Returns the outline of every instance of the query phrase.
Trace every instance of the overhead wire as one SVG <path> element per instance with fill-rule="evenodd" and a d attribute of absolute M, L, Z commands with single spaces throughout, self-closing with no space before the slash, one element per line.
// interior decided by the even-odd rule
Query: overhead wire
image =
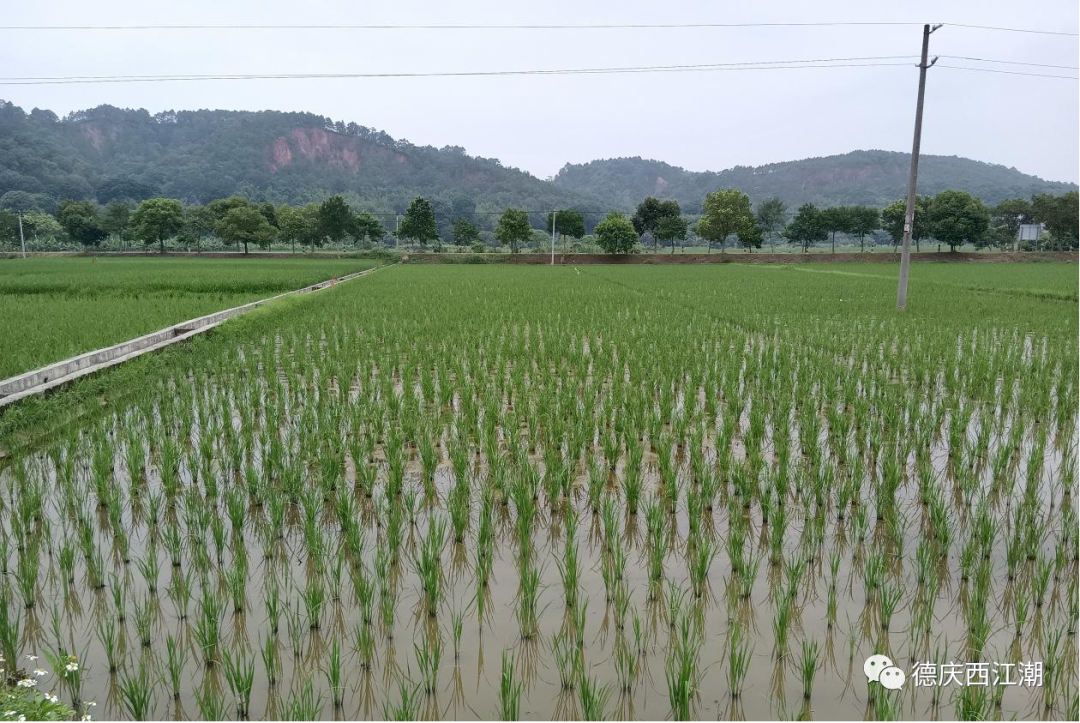
<path fill-rule="evenodd" d="M 499 23 L 439 24 L 352 24 L 346 23 L 324 24 L 235 24 L 228 23 L 142 24 L 55 25 L 0 25 L 0 31 L 116 31 L 267 30 L 422 30 L 426 31 L 491 30 L 621 30 L 785 28 L 872 27 L 892 27 L 917 26 L 925 23 L 910 21 L 828 21 L 782 22 L 741 22 L 657 23 L 527 23 L 523 24 Z M 1068 31 L 1037 28 L 1022 28 L 966 23 L 940 23 L 952 27 L 978 30 L 1077 37 L 1080 33 Z"/>
<path fill-rule="evenodd" d="M 89 76 L 40 76 L 0 77 L 0 85 L 37 85 L 103 83 L 164 82 L 211 80 L 350 79 L 470 77 L 548 75 L 629 74 L 640 73 L 685 72 L 748 70 L 778 70 L 871 67 L 909 65 L 909 62 L 890 62 L 901 59 L 914 59 L 915 55 L 894 55 L 776 61 L 746 61 L 725 63 L 579 68 L 476 71 L 386 72 L 346 73 L 259 73 Z"/>

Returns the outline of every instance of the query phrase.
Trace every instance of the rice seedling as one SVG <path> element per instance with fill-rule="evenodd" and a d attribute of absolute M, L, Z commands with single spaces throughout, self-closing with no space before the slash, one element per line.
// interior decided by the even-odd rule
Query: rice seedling
<path fill-rule="evenodd" d="M 499 699 L 499 719 L 505 721 L 519 721 L 520 709 L 521 682 L 515 681 L 514 672 L 514 665 L 511 657 L 504 651 L 502 657 L 502 666 L 500 678 Z"/>
<path fill-rule="evenodd" d="M 442 518 L 435 518 L 430 522 L 427 535 L 419 550 L 414 556 L 413 562 L 422 586 L 428 616 L 433 618 L 437 616 L 443 593 L 441 559 L 443 547 L 445 543 L 446 523 Z"/>
<path fill-rule="evenodd" d="M 881 630 L 888 631 L 891 623 L 892 617 L 903 597 L 903 589 L 898 585 L 886 585 L 881 592 L 879 600 Z"/>
<path fill-rule="evenodd" d="M 237 717 L 241 719 L 248 717 L 250 712 L 250 702 L 255 670 L 255 661 L 246 657 L 243 652 L 238 650 L 235 655 L 227 648 L 223 653 L 223 668 L 226 680 L 234 697 Z"/>
<path fill-rule="evenodd" d="M 728 681 L 732 698 L 740 698 L 749 669 L 752 653 L 749 642 L 741 625 L 736 624 L 732 628 L 730 636 L 728 660 Z"/>
<path fill-rule="evenodd" d="M 267 634 L 260 648 L 260 654 L 267 679 L 268 685 L 272 688 L 277 684 L 280 674 L 281 668 L 281 664 L 276 637 L 272 634 Z"/>
<path fill-rule="evenodd" d="M 699 690 L 699 655 L 700 649 L 690 616 L 680 615 L 675 625 L 677 632 L 672 643 L 665 669 L 672 720 L 691 720 L 693 705 Z"/>
<path fill-rule="evenodd" d="M 220 687 L 211 683 L 208 677 L 203 685 L 195 689 L 194 695 L 199 711 L 200 717 L 205 720 L 212 721 L 224 720 L 226 716 L 225 711 L 225 700 Z"/>
<path fill-rule="evenodd" d="M 105 655 L 109 673 L 112 674 L 118 671 L 122 652 L 119 645 L 116 621 L 114 617 L 106 613 L 99 618 L 96 628 L 98 641 Z M 170 652 L 169 658 L 170 662 L 170 673 L 172 669 L 171 663 L 177 656 L 172 652 L 175 648 L 175 642 L 170 635 L 167 639 L 167 648 Z M 171 639 L 173 644 L 168 645 Z"/>
<path fill-rule="evenodd" d="M 423 689 L 426 694 L 431 695 L 435 693 L 437 688 L 438 671 L 442 655 L 442 635 L 436 635 L 429 640 L 426 636 L 421 644 L 413 644 L 419 669 L 423 678 Z"/>
<path fill-rule="evenodd" d="M 798 666 L 803 687 L 803 696 L 805 700 L 810 700 L 812 696 L 814 682 L 818 669 L 820 653 L 819 647 L 817 641 L 804 640 L 802 643 L 801 654 L 798 662 Z"/>
<path fill-rule="evenodd" d="M 529 640 L 536 636 L 538 629 L 538 599 L 541 576 L 538 569 L 531 563 L 523 562 L 520 571 L 517 616 L 521 635 L 524 640 Z"/>
<path fill-rule="evenodd" d="M 326 601 L 326 595 L 320 579 L 316 577 L 311 577 L 306 586 L 301 592 L 301 596 L 306 614 L 308 625 L 311 630 L 317 630 L 321 629 L 322 614 Z"/>
<path fill-rule="evenodd" d="M 605 708 L 611 692 L 609 686 L 601 686 L 592 677 L 582 673 L 578 689 L 581 708 L 581 719 L 587 721 L 601 721 L 606 720 Z"/>
<path fill-rule="evenodd" d="M 214 596 L 203 594 L 200 603 L 200 613 L 197 619 L 193 633 L 194 640 L 203 654 L 204 661 L 208 666 L 216 663 L 219 659 L 219 649 L 221 637 L 221 627 L 222 603 Z"/>
<path fill-rule="evenodd" d="M 155 619 L 155 610 L 153 602 L 150 598 L 140 604 L 136 599 L 133 610 L 135 627 L 138 638 L 142 647 L 146 648 L 150 647 L 153 639 L 153 626 Z"/>
<path fill-rule="evenodd" d="M 133 720 L 147 720 L 154 704 L 154 693 L 156 686 L 156 681 L 147 668 L 140 662 L 137 673 L 133 675 L 125 671 L 121 673 L 118 688 L 120 699 L 125 710 Z"/>

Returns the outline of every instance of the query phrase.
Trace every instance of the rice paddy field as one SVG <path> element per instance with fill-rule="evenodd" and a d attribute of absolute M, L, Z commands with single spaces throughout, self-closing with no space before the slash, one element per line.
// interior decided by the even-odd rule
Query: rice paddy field
<path fill-rule="evenodd" d="M 141 719 L 875 719 L 1077 719 L 1078 526 L 1077 507 L 1077 270 L 1074 264 L 915 266 L 908 313 L 894 312 L 895 267 L 712 266 L 559 268 L 395 266 L 314 296 L 273 304 L 152 359 L 144 358 L 32 404 L 0 429 L 11 440 L 0 477 L 0 650 L 11 670 L 43 664 L 39 685 L 93 717 Z M 916 685 L 916 665 L 986 665 L 991 683 Z M 908 676 L 898 691 L 866 680 L 864 660 L 884 654 Z M 1011 685 L 996 682 L 1002 665 L 1012 665 Z"/>
<path fill-rule="evenodd" d="M 372 266 L 375 262 L 362 260 L 224 259 L 67 258 L 0 259 L 0 380 L 79 354 L 130 339 L 173 324 Z"/>

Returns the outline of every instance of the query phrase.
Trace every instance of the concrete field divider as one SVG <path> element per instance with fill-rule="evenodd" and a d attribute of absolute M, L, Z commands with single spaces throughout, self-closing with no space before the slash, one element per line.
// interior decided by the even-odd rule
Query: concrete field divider
<path fill-rule="evenodd" d="M 381 267 L 369 269 L 326 280 L 304 287 L 178 323 L 157 331 L 107 347 L 88 352 L 0 381 L 0 409 L 27 397 L 39 394 L 82 377 L 185 340 L 214 328 L 226 320 L 285 297 L 316 292 L 374 272 Z"/>

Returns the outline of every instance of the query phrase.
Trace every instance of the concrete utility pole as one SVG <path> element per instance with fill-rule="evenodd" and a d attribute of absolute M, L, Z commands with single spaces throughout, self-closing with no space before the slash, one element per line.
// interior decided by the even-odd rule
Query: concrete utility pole
<path fill-rule="evenodd" d="M 552 231 L 551 254 L 551 265 L 554 265 L 555 251 L 555 243 L 556 233 L 555 231 L 557 210 L 553 210 L 552 215 Z"/>
<path fill-rule="evenodd" d="M 897 295 L 897 310 L 904 310 L 906 306 L 908 281 L 910 262 L 910 246 L 913 229 L 916 199 L 916 185 L 920 148 L 926 76 L 927 69 L 938 61 L 936 57 L 928 64 L 928 50 L 930 34 L 940 28 L 940 24 L 932 26 L 925 24 L 923 30 L 920 71 L 914 133 L 904 227 L 901 263 Z"/>
<path fill-rule="evenodd" d="M 26 258 L 25 239 L 24 235 L 22 219 L 22 214 L 21 209 L 18 213 L 18 218 L 20 237 L 22 256 L 23 260 Z"/>

